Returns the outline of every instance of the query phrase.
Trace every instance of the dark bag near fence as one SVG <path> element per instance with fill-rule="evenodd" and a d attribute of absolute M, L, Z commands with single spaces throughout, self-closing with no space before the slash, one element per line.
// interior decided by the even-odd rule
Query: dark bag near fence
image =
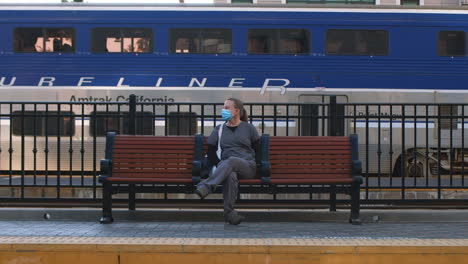
<path fill-rule="evenodd" d="M 214 165 L 210 162 L 207 156 L 204 156 L 202 160 L 202 167 L 200 175 L 201 173 L 201 178 L 205 178 L 209 177 L 211 171 Z"/>

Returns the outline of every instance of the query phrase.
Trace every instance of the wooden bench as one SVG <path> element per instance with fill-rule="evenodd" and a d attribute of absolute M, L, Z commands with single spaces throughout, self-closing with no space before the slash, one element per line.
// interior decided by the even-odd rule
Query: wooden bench
<path fill-rule="evenodd" d="M 353 224 L 360 224 L 359 214 L 360 202 L 360 184 L 362 184 L 361 167 L 361 163 L 358 159 L 358 138 L 356 134 L 349 137 L 316 137 L 312 136 L 290 137 L 276 136 L 270 137 L 269 144 L 269 160 L 270 164 L 269 181 L 270 185 L 275 189 L 274 193 L 282 191 L 276 186 L 287 185 L 281 190 L 288 191 L 288 186 L 295 185 L 310 185 L 310 192 L 330 193 L 330 206 L 331 210 L 335 210 L 336 206 L 336 193 L 345 193 L 351 195 L 351 209 L 350 222 Z"/>
<path fill-rule="evenodd" d="M 272 194 L 287 193 L 313 193 L 317 192 L 330 193 L 330 200 L 331 208 L 335 208 L 336 200 L 336 193 L 346 193 L 352 196 L 350 223 L 359 224 L 359 187 L 362 182 L 361 173 L 361 166 L 358 160 L 357 147 L 357 136 L 345 137 L 271 137 L 262 134 L 261 141 L 261 152 L 257 153 L 258 179 L 241 179 L 239 183 L 241 188 L 241 193 L 268 193 Z M 194 187 L 201 179 L 203 158 L 208 148 L 206 137 L 201 135 L 191 136 L 130 136 L 108 133 L 107 138 L 105 159 L 101 160 L 101 173 L 99 180 L 103 185 L 103 214 L 100 223 L 113 223 L 112 212 L 112 195 L 118 193 L 129 193 L 129 209 L 135 210 L 135 192 L 185 193 L 193 193 Z M 155 184 L 150 186 L 143 184 Z"/>

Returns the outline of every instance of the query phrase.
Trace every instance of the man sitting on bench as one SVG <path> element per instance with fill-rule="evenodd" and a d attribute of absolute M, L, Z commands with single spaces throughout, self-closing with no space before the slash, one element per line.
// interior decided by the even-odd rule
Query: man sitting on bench
<path fill-rule="evenodd" d="M 247 122 L 248 117 L 241 101 L 234 98 L 229 98 L 224 103 L 224 109 L 222 109 L 222 119 L 227 122 L 217 126 L 208 138 L 209 149 L 208 150 L 208 158 L 211 164 L 215 165 L 216 169 L 211 171 L 209 177 L 198 184 L 195 193 L 202 199 L 215 190 L 218 185 L 223 184 L 224 214 L 225 222 L 234 225 L 240 224 L 244 218 L 237 213 L 234 209 L 234 205 L 237 198 L 238 190 L 238 177 L 242 179 L 251 179 L 256 177 L 256 168 L 255 153 L 259 148 L 260 142 L 260 138 L 256 129 L 253 125 Z"/>

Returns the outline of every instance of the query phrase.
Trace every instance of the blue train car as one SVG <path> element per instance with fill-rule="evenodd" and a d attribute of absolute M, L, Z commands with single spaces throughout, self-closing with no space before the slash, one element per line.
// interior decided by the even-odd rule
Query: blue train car
<path fill-rule="evenodd" d="M 0 58 L 0 88 L 13 92 L 4 94 L 3 100 L 125 100 L 128 96 L 127 90 L 138 90 L 146 101 L 211 101 L 231 94 L 255 101 L 297 101 L 300 94 L 317 93 L 345 94 L 352 101 L 379 101 L 380 96 L 386 102 L 416 101 L 434 102 L 434 92 L 441 92 L 441 101 L 446 101 L 444 93 L 464 93 L 468 81 L 466 51 L 466 33 L 468 23 L 467 10 L 402 9 L 270 8 L 190 7 L 63 5 L 39 6 L 4 6 L 0 7 Z M 19 97 L 15 90 L 32 90 L 31 97 Z M 449 100 L 464 102 L 466 98 L 457 96 Z"/>

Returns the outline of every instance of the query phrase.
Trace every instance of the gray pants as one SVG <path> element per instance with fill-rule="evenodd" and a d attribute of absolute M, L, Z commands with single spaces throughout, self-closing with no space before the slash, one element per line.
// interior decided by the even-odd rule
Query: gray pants
<path fill-rule="evenodd" d="M 219 162 L 216 170 L 206 179 L 199 184 L 201 185 L 205 185 L 211 192 L 215 190 L 217 186 L 222 184 L 223 188 L 224 210 L 224 216 L 225 220 L 229 220 L 232 215 L 236 213 L 234 209 L 234 205 L 238 194 L 238 178 L 243 179 L 250 179 L 255 178 L 256 172 L 256 164 L 254 160 L 250 161 L 235 157 L 231 157 L 227 159 Z"/>

